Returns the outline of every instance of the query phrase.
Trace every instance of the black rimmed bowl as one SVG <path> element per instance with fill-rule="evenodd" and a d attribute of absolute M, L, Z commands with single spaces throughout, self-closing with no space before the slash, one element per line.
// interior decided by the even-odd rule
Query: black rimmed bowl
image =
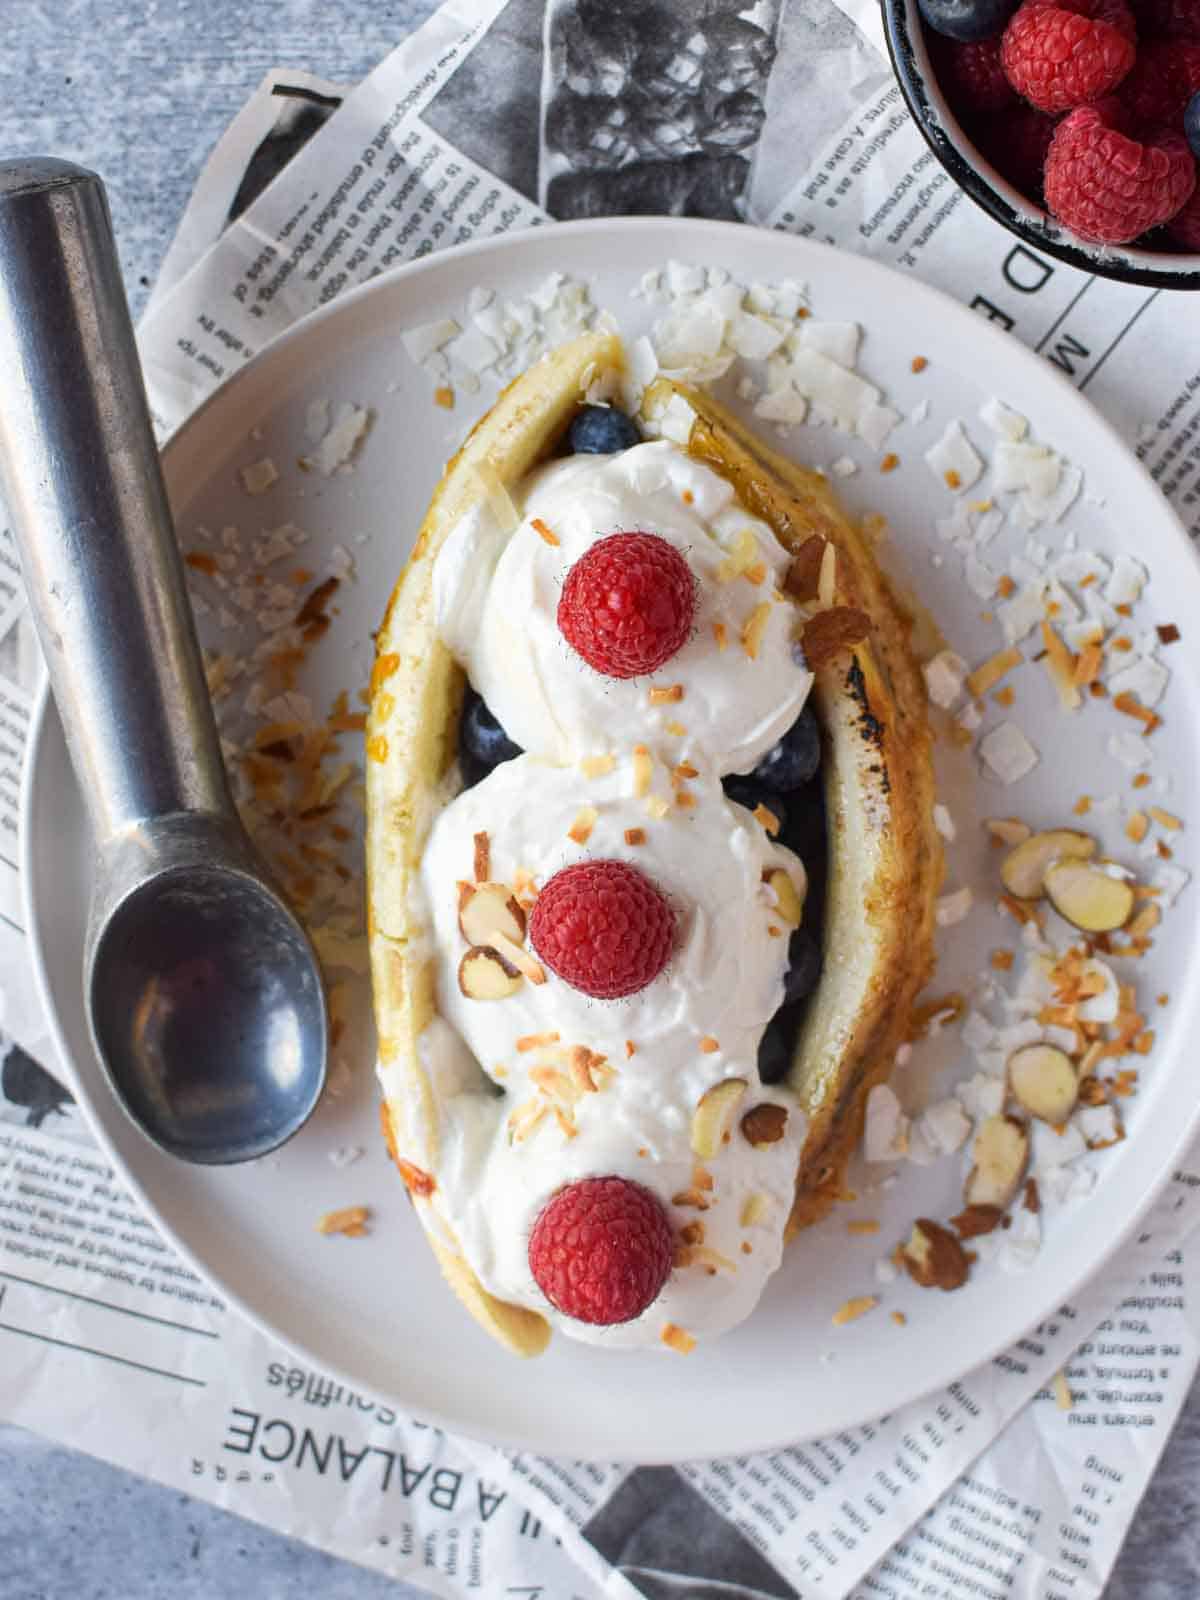
<path fill-rule="evenodd" d="M 938 86 L 916 0 L 880 0 L 886 40 L 902 94 L 917 126 L 937 160 L 971 200 L 1031 248 L 1093 274 L 1157 289 L 1200 290 L 1200 255 L 1126 245 L 1090 245 L 1077 238 L 1008 182 L 969 138 Z"/>

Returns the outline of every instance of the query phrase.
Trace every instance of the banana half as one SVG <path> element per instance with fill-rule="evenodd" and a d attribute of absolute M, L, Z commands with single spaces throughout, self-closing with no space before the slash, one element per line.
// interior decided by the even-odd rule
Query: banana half
<path fill-rule="evenodd" d="M 869 541 L 840 511 L 824 479 L 768 449 L 709 395 L 660 379 L 647 392 L 642 408 L 650 424 L 668 408 L 691 421 L 683 449 L 732 483 L 745 510 L 765 521 L 811 579 L 824 607 L 853 607 L 869 618 L 869 635 L 815 663 L 814 702 L 823 730 L 829 860 L 821 979 L 803 1022 L 788 1080 L 809 1118 L 789 1230 L 815 1222 L 835 1203 L 860 1132 L 868 1090 L 886 1078 L 906 1031 L 915 997 L 932 971 L 934 903 L 941 875 L 940 844 L 932 823 L 933 779 L 924 683 L 908 647 L 909 623 L 876 562 Z M 385 1135 L 449 1285 L 483 1327 L 516 1355 L 537 1355 L 549 1341 L 550 1325 L 539 1313 L 498 1300 L 481 1286 L 451 1231 L 431 1203 L 443 1110 L 422 1061 L 420 1037 L 437 1010 L 431 928 L 419 894 L 419 864 L 432 821 L 457 791 L 457 730 L 466 680 L 434 628 L 433 566 L 448 533 L 478 501 L 517 484 L 554 449 L 596 382 L 619 375 L 623 352 L 616 336 L 597 333 L 560 346 L 507 388 L 447 466 L 378 633 L 367 737 L 367 844 L 370 943 Z"/>

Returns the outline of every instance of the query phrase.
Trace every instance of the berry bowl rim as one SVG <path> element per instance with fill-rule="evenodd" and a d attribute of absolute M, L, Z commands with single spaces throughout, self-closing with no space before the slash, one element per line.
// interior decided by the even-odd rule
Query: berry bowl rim
<path fill-rule="evenodd" d="M 940 165 L 974 203 L 1029 246 L 1090 274 L 1157 289 L 1200 290 L 1200 253 L 1171 254 L 1128 246 L 1089 246 L 1062 227 L 1010 185 L 971 142 L 940 91 L 927 50 L 917 0 L 880 0 L 885 40 L 903 98 L 923 138 Z"/>

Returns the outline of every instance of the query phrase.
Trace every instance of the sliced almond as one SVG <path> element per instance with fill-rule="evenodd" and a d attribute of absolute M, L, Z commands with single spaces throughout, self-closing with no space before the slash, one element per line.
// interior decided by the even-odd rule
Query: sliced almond
<path fill-rule="evenodd" d="M 1000 875 L 1006 889 L 1019 899 L 1030 900 L 1039 898 L 1044 893 L 1044 880 L 1047 868 L 1058 861 L 1087 859 L 1095 853 L 1096 841 L 1089 835 L 1074 830 L 1056 829 L 1033 834 L 1013 849 L 1002 864 Z"/>
<path fill-rule="evenodd" d="M 1079 1094 L 1075 1068 L 1069 1056 L 1059 1048 L 1045 1044 L 1032 1044 L 1017 1050 L 1008 1060 L 1008 1073 L 1011 1090 L 1018 1103 L 1035 1117 L 1053 1126 L 1062 1126 L 1074 1109 Z"/>
<path fill-rule="evenodd" d="M 546 975 L 543 967 L 528 952 L 502 932 L 497 932 L 494 936 L 493 949 L 506 962 L 537 986 L 546 983 Z"/>
<path fill-rule="evenodd" d="M 475 947 L 464 953 L 458 968 L 458 981 L 461 993 L 468 998 L 484 1001 L 505 999 L 515 993 L 522 983 L 521 974 L 490 948 Z"/>
<path fill-rule="evenodd" d="M 525 938 L 526 914 L 506 884 L 485 882 L 474 885 L 461 885 L 460 892 L 459 926 L 464 938 L 474 947 L 491 947 L 495 935 L 500 932 L 518 944 Z"/>
<path fill-rule="evenodd" d="M 690 1140 L 693 1153 L 704 1159 L 715 1157 L 729 1136 L 737 1110 L 746 1093 L 748 1085 L 744 1079 L 730 1078 L 718 1082 L 705 1091 L 697 1105 L 692 1119 Z"/>
<path fill-rule="evenodd" d="M 1006 1207 L 1014 1196 L 1023 1176 L 1029 1149 L 1029 1137 L 1025 1124 L 1013 1117 L 997 1115 L 984 1120 L 974 1141 L 973 1152 L 974 1164 L 965 1182 L 964 1197 L 967 1206 L 984 1205 Z"/>
<path fill-rule="evenodd" d="M 1044 884 L 1046 894 L 1057 911 L 1074 926 L 1087 933 L 1107 933 L 1123 927 L 1132 912 L 1135 899 L 1133 886 L 1129 880 L 1114 876 L 1101 868 L 1080 861 L 1062 860 L 1051 865 L 1045 873 Z"/>
<path fill-rule="evenodd" d="M 921 1218 L 915 1222 L 908 1240 L 900 1251 L 900 1260 L 910 1277 L 921 1287 L 950 1291 L 963 1286 L 969 1274 L 969 1260 L 959 1240 L 954 1233 L 929 1219 Z"/>
<path fill-rule="evenodd" d="M 749 1143 L 756 1148 L 766 1148 L 783 1138 L 788 1120 L 788 1109 L 784 1106 L 764 1102 L 752 1109 L 741 1118 L 741 1131 Z"/>
<path fill-rule="evenodd" d="M 774 892 L 776 899 L 775 909 L 780 919 L 794 927 L 799 926 L 803 915 L 803 902 L 789 873 L 780 867 L 769 871 L 765 875 L 765 881 Z"/>

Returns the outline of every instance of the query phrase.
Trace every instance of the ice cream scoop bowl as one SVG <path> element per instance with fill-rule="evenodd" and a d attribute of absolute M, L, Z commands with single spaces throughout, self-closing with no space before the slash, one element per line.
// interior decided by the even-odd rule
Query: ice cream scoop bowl
<path fill-rule="evenodd" d="M 118 268 L 103 188 L 97 176 L 66 162 L 39 158 L 0 164 L 0 480 L 8 502 L 29 597 L 74 768 L 89 816 L 95 856 L 82 981 L 93 1041 L 116 1097 L 144 1133 L 169 1154 L 210 1165 L 247 1160 L 275 1148 L 298 1130 L 317 1103 L 325 1079 L 326 1014 L 318 964 L 303 928 L 271 883 L 238 818 L 224 769 Z"/>

